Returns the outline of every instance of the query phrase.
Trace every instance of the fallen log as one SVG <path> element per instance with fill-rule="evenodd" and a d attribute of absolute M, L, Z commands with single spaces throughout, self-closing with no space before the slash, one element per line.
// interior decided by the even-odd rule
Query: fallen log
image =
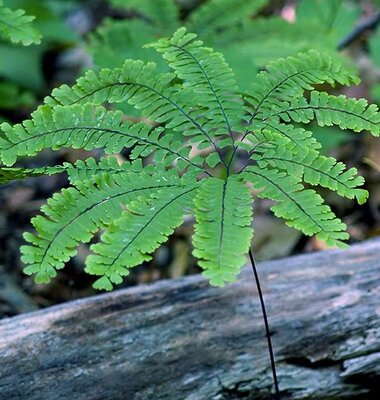
<path fill-rule="evenodd" d="M 186 400 L 267 399 L 273 387 L 260 308 L 250 268 L 246 268 L 237 283 L 222 289 L 210 287 L 202 277 L 194 276 L 131 288 L 72 302 L 0 321 L 0 399 L 5 400 L 149 400 Z M 276 356 L 280 387 L 283 399 L 352 399 L 371 400 L 380 399 L 380 292 L 379 288 L 380 258 L 380 239 L 353 246 L 345 251 L 335 250 L 261 263 L 258 267 L 267 304 Z"/>

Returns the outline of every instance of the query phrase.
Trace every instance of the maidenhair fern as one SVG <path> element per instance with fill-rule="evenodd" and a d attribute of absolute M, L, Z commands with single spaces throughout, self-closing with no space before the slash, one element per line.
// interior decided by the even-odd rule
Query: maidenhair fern
<path fill-rule="evenodd" d="M 272 211 L 289 225 L 309 235 L 314 235 L 332 245 L 343 246 L 348 237 L 345 225 L 312 187 L 321 186 L 362 204 L 368 195 L 355 168 L 347 169 L 343 163 L 320 154 L 320 144 L 303 125 L 313 120 L 322 127 L 333 125 L 356 132 L 369 131 L 375 136 L 380 135 L 380 114 L 376 106 L 367 104 L 366 100 L 358 100 L 316 91 L 321 84 L 349 85 L 358 83 L 358 79 L 327 55 L 312 51 L 276 61 L 255 77 L 246 92 L 239 92 L 232 72 L 222 55 L 205 46 L 192 34 L 181 28 L 171 36 L 149 45 L 160 53 L 171 69 L 170 73 L 157 72 L 153 63 L 128 60 L 119 68 L 88 72 L 71 87 L 64 85 L 54 91 L 26 122 L 12 126 L 3 122 L 0 136 L 1 182 L 46 173 L 66 172 L 72 186 L 54 195 L 42 209 L 42 214 L 31 220 L 36 232 L 24 234 L 28 245 L 22 247 L 26 274 L 35 274 L 37 282 L 48 282 L 77 252 L 78 244 L 91 241 L 98 231 L 102 232 L 99 243 L 91 245 L 92 254 L 87 258 L 85 271 L 98 277 L 94 284 L 96 288 L 109 290 L 126 276 L 131 268 L 151 258 L 152 254 L 182 222 L 185 214 L 195 215 L 194 253 L 211 284 L 219 286 L 234 280 L 245 263 L 253 235 L 252 194 L 274 201 Z M 58 150 L 65 147 L 80 148 L 88 150 L 102 148 L 109 156 L 53 167 L 26 169 L 12 166 L 24 156 L 34 156 L 44 149 Z M 121 112 L 109 110 L 112 104 L 126 102 L 141 113 L 136 122 L 126 120 Z M 129 160 L 121 164 L 112 155 L 129 148 Z M 236 166 L 237 155 L 246 162 L 243 166 Z"/>

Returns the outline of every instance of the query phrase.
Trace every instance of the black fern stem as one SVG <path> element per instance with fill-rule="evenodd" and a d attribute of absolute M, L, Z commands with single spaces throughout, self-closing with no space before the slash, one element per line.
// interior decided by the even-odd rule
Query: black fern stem
<path fill-rule="evenodd" d="M 258 292 L 260 300 L 265 328 L 269 354 L 270 358 L 272 372 L 275 390 L 275 400 L 281 400 L 276 370 L 276 366 L 275 362 L 273 349 L 270 332 L 266 309 L 263 295 L 257 270 L 251 249 L 249 251 L 249 256 L 251 263 L 253 271 Z"/>

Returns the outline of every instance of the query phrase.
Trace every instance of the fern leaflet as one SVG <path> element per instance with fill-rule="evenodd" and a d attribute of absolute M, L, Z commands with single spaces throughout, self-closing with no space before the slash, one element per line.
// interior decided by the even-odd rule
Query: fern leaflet
<path fill-rule="evenodd" d="M 215 135 L 229 133 L 232 139 L 232 131 L 236 124 L 240 123 L 239 117 L 241 110 L 241 101 L 240 97 L 237 93 L 237 88 L 234 78 L 234 74 L 225 61 L 222 55 L 202 46 L 202 41 L 195 40 L 196 34 L 187 33 L 185 28 L 181 28 L 169 39 L 160 39 L 157 43 L 151 45 L 161 52 L 178 77 L 183 80 L 185 86 L 190 86 L 197 95 L 197 102 L 207 110 L 205 114 L 208 120 L 208 124 L 213 130 Z"/>
<path fill-rule="evenodd" d="M 167 175 L 162 177 L 153 175 L 148 175 L 143 172 L 139 174 L 129 173 L 113 175 L 105 174 L 96 176 L 94 182 L 88 181 L 78 183 L 76 187 L 65 189 L 59 194 L 54 195 L 42 209 L 45 215 L 35 217 L 32 221 L 33 225 L 37 231 L 38 236 L 30 233 L 25 233 L 25 239 L 31 244 L 22 248 L 23 255 L 22 260 L 29 265 L 24 271 L 28 274 L 36 273 L 36 282 L 47 282 L 56 275 L 56 269 L 63 268 L 65 263 L 77 253 L 76 248 L 78 244 L 88 242 L 100 228 L 105 228 L 122 214 L 122 204 L 127 204 L 140 197 L 148 197 L 156 191 L 172 188 L 181 184 L 176 177 L 171 173 L 171 183 Z"/>
<path fill-rule="evenodd" d="M 41 35 L 33 26 L 32 22 L 35 18 L 34 16 L 26 15 L 23 9 L 12 10 L 3 6 L 3 0 L 0 0 L 0 36 L 14 43 L 20 43 L 25 46 L 33 44 L 39 44 L 41 41 Z"/>
<path fill-rule="evenodd" d="M 315 119 L 320 126 L 329 126 L 336 125 L 343 129 L 350 129 L 356 132 L 368 130 L 375 136 L 379 136 L 380 132 L 380 116 L 377 106 L 373 104 L 368 107 L 368 102 L 364 99 L 357 100 L 352 98 L 348 98 L 343 95 L 337 96 L 332 96 L 325 92 L 321 92 L 313 91 L 309 101 L 303 97 L 294 100 L 290 102 L 285 102 L 278 106 L 274 106 L 271 111 L 264 115 L 263 121 L 273 120 L 276 122 L 280 118 L 287 122 L 291 121 L 303 123 L 308 123 Z"/>
<path fill-rule="evenodd" d="M 346 171 L 346 167 L 342 162 L 338 162 L 332 157 L 327 157 L 320 155 L 314 151 L 305 151 L 301 153 L 295 154 L 288 150 L 283 146 L 266 152 L 256 159 L 261 166 L 265 166 L 269 165 L 279 170 L 284 170 L 289 176 L 301 178 L 307 183 L 314 185 L 318 185 L 335 191 L 340 195 L 351 199 L 356 198 L 359 204 L 363 204 L 367 200 L 368 191 L 358 188 L 363 185 L 364 179 L 357 175 L 357 168 L 352 168 Z"/>
<path fill-rule="evenodd" d="M 72 106 L 57 106 L 53 108 L 46 105 L 39 107 L 32 115 L 32 119 L 20 124 L 13 126 L 3 122 L 2 127 L 5 137 L 0 137 L 0 143 L 1 157 L 4 164 L 13 165 L 19 156 L 34 155 L 46 148 L 57 150 L 64 147 L 82 148 L 89 150 L 102 147 L 108 153 L 118 153 L 125 147 L 133 147 L 131 158 L 145 157 L 153 153 L 158 160 L 165 165 L 170 165 L 173 161 L 180 160 L 182 167 L 190 166 L 203 170 L 200 157 L 191 161 L 188 157 L 190 147 L 175 139 L 173 133 L 168 133 L 161 127 L 154 128 L 143 123 L 134 124 L 128 121 L 122 122 L 123 115 L 121 111 L 111 112 L 100 106 L 96 107 L 90 104 L 81 105 L 77 104 Z"/>
<path fill-rule="evenodd" d="M 254 108 L 252 115 L 252 119 L 258 114 L 267 110 L 283 101 L 288 101 L 292 100 L 296 97 L 301 97 L 305 90 L 313 90 L 316 84 L 328 83 L 332 85 L 336 83 L 343 85 L 358 84 L 359 80 L 349 72 L 342 68 L 341 64 L 334 60 L 328 54 L 321 54 L 316 51 L 312 50 L 307 53 L 301 54 L 297 57 L 289 57 L 285 59 L 280 59 L 268 65 L 267 70 L 258 74 L 252 85 L 251 91 L 247 94 L 246 99 Z"/>
<path fill-rule="evenodd" d="M 139 199 L 128 204 L 127 209 L 120 218 L 110 225 L 106 232 L 102 236 L 100 243 L 90 246 L 95 254 L 89 256 L 86 269 L 88 273 L 102 276 L 94 284 L 94 288 L 112 290 L 112 284 L 118 284 L 122 282 L 122 276 L 127 275 L 130 268 L 150 259 L 150 254 L 163 243 L 176 227 L 182 224 L 184 213 L 192 208 L 192 202 L 196 187 L 194 186 L 158 192 L 153 194 L 151 198 Z"/>
<path fill-rule="evenodd" d="M 245 186 L 243 181 L 233 176 L 226 180 L 212 178 L 205 180 L 197 193 L 195 201 L 195 213 L 196 221 L 193 241 L 195 249 L 193 254 L 200 259 L 199 264 L 205 270 L 204 274 L 214 286 L 223 286 L 225 282 L 233 281 L 245 262 L 253 232 L 251 225 L 252 219 L 252 199 L 249 189 Z M 239 241 L 234 240 L 238 235 Z"/>
<path fill-rule="evenodd" d="M 321 196 L 319 196 L 314 190 L 306 189 L 293 177 L 274 169 L 260 168 L 252 166 L 244 173 L 244 177 L 253 184 L 254 188 L 261 191 L 258 196 L 276 201 L 278 203 L 271 208 L 275 215 L 285 220 L 288 225 L 297 229 L 310 236 L 316 234 L 318 238 L 325 241 L 330 245 L 343 245 L 342 240 L 348 239 L 348 235 L 345 231 L 346 227 L 339 219 L 335 217 L 329 206 L 325 205 Z"/>

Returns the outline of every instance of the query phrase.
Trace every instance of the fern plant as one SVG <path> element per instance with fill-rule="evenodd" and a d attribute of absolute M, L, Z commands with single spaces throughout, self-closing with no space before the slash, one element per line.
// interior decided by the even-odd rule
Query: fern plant
<path fill-rule="evenodd" d="M 88 72 L 71 87 L 64 85 L 54 91 L 27 121 L 13 126 L 7 123 L 1 124 L 0 151 L 2 181 L 42 174 L 67 172 L 72 186 L 54 195 L 42 209 L 42 213 L 31 221 L 37 233 L 24 233 L 28 245 L 21 247 L 26 274 L 35 274 L 36 283 L 49 282 L 71 257 L 75 256 L 79 244 L 89 242 L 99 230 L 103 232 L 99 243 L 91 245 L 92 254 L 86 260 L 86 272 L 97 277 L 94 288 L 109 290 L 126 276 L 131 268 L 151 258 L 153 253 L 182 222 L 185 214 L 195 215 L 194 253 L 211 284 L 221 286 L 234 280 L 245 263 L 253 235 L 252 194 L 275 201 L 271 211 L 289 225 L 309 235 L 315 235 L 330 245 L 344 246 L 348 236 L 345 225 L 311 186 L 320 186 L 363 204 L 369 194 L 362 187 L 364 181 L 355 168 L 347 169 L 343 163 L 319 153 L 320 143 L 302 126 L 314 120 L 321 126 L 335 126 L 357 132 L 368 131 L 377 137 L 380 133 L 380 114 L 376 105 L 368 105 L 366 100 L 336 96 L 314 90 L 322 83 L 348 85 L 359 83 L 358 79 L 326 55 L 313 51 L 276 61 L 256 76 L 246 93 L 239 92 L 232 71 L 221 54 L 205 46 L 195 35 L 180 27 L 172 36 L 148 45 L 161 53 L 173 72 L 157 74 L 154 64 L 129 59 L 119 68 Z M 25 169 L 13 165 L 24 156 L 34 156 L 44 149 L 58 150 L 66 147 L 92 149 L 101 148 L 111 156 L 52 167 Z M 126 121 L 121 113 L 103 105 L 127 102 L 141 112 L 140 122 Z M 130 149 L 130 160 L 120 164 L 113 156 L 125 148 Z M 246 154 L 246 163 L 240 169 L 234 166 L 238 154 Z"/>

